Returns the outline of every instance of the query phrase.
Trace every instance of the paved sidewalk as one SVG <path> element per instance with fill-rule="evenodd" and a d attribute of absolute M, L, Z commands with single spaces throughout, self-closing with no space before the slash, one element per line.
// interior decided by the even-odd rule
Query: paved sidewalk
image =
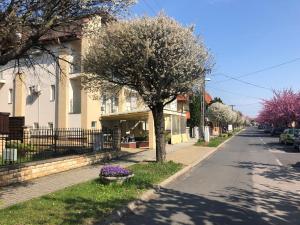
<path fill-rule="evenodd" d="M 38 197 L 63 189 L 67 187 L 97 178 L 99 174 L 100 169 L 103 164 L 98 164 L 94 165 L 88 166 L 40 178 L 21 184 L 14 186 L 10 186 L 0 189 L 0 208 L 3 208 Z M 172 160 L 186 165 L 190 165 L 202 158 L 210 152 L 214 151 L 214 148 L 198 147 L 192 145 L 196 142 L 192 140 L 190 142 L 167 146 L 167 160 Z M 127 166 L 144 161 L 150 161 L 155 159 L 155 150 L 148 150 L 140 151 L 135 153 L 117 160 L 113 160 L 108 164 L 115 164 L 123 166 Z"/>

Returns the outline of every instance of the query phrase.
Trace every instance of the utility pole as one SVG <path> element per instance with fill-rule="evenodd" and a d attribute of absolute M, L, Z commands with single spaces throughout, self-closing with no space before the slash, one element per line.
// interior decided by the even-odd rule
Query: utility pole
<path fill-rule="evenodd" d="M 234 110 L 234 107 L 237 105 L 228 105 L 231 106 L 232 110 Z"/>
<path fill-rule="evenodd" d="M 205 90 L 205 86 L 206 82 L 210 81 L 212 79 L 208 78 L 204 78 L 203 82 L 201 86 L 201 94 L 202 92 L 201 99 L 201 108 L 200 121 L 200 125 L 199 129 L 201 130 L 201 137 L 204 141 L 205 137 L 205 112 L 206 108 L 205 99 L 205 95 L 206 91 Z"/>

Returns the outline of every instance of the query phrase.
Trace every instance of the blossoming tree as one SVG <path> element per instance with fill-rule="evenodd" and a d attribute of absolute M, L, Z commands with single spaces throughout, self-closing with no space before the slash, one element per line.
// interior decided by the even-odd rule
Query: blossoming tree
<path fill-rule="evenodd" d="M 259 114 L 257 118 L 257 122 L 262 123 L 267 123 L 272 125 L 276 127 L 286 127 L 290 126 L 294 122 L 300 122 L 300 93 L 297 93 L 289 89 L 290 90 L 286 90 L 274 92 L 273 98 L 268 100 L 262 101 L 263 107 Z"/>
<path fill-rule="evenodd" d="M 137 91 L 145 103 L 153 113 L 154 123 L 156 142 L 156 160 L 160 162 L 164 161 L 166 157 L 164 134 L 165 130 L 163 110 L 165 106 L 175 100 L 177 96 L 190 92 L 195 85 L 203 80 L 205 76 L 211 69 L 210 56 L 201 40 L 193 34 L 193 29 L 189 27 L 184 27 L 173 19 L 162 14 L 156 17 L 145 17 L 127 21 L 122 21 L 110 23 L 108 27 L 103 27 L 96 32 L 91 32 L 92 36 L 91 44 L 83 63 L 86 74 L 85 79 L 86 88 L 100 86 L 107 82 L 120 86 L 124 86 Z"/>

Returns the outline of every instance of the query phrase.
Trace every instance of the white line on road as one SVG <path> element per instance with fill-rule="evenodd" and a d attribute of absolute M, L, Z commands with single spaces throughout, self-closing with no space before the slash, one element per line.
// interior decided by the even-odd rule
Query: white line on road
<path fill-rule="evenodd" d="M 280 160 L 276 158 L 276 162 L 277 162 L 279 166 L 283 166 L 283 164 L 279 161 Z"/>
<path fill-rule="evenodd" d="M 279 166 L 283 166 L 283 165 L 280 161 L 279 159 L 275 158 L 277 163 Z M 263 139 L 263 138 L 260 137 L 261 142 L 265 145 L 266 145 L 266 143 Z M 274 152 L 277 151 L 270 148 L 268 148 L 268 151 L 270 152 Z"/>
<path fill-rule="evenodd" d="M 266 141 L 265 143 L 264 140 L 260 137 L 261 142 L 266 145 Z"/>

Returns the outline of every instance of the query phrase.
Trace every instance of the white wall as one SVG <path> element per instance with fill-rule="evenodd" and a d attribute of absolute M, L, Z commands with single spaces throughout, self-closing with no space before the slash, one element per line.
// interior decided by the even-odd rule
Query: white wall
<path fill-rule="evenodd" d="M 26 91 L 25 96 L 26 100 L 25 111 L 25 124 L 32 127 L 34 123 L 38 123 L 41 127 L 48 127 L 48 123 L 52 123 L 55 124 L 55 104 L 56 98 L 54 101 L 50 101 L 50 91 L 51 85 L 56 85 L 57 70 L 56 65 L 53 58 L 49 56 L 45 55 L 41 55 L 36 57 L 36 59 L 40 66 L 36 66 L 35 69 L 36 70 L 25 68 L 24 71 L 26 78 Z M 39 85 L 41 90 L 40 95 L 30 95 L 29 87 Z"/>
<path fill-rule="evenodd" d="M 3 72 L 2 71 L 3 79 L 4 79 L 6 83 L 4 84 L 0 84 L 0 112 L 8 112 L 12 117 L 13 109 L 13 104 L 9 104 L 8 101 L 8 97 L 9 89 L 14 87 L 13 86 L 14 74 L 14 69 L 13 68 L 9 69 L 8 69 Z M 5 67 L 1 67 L 0 70 L 4 70 L 6 68 L 13 65 L 8 65 Z"/>

